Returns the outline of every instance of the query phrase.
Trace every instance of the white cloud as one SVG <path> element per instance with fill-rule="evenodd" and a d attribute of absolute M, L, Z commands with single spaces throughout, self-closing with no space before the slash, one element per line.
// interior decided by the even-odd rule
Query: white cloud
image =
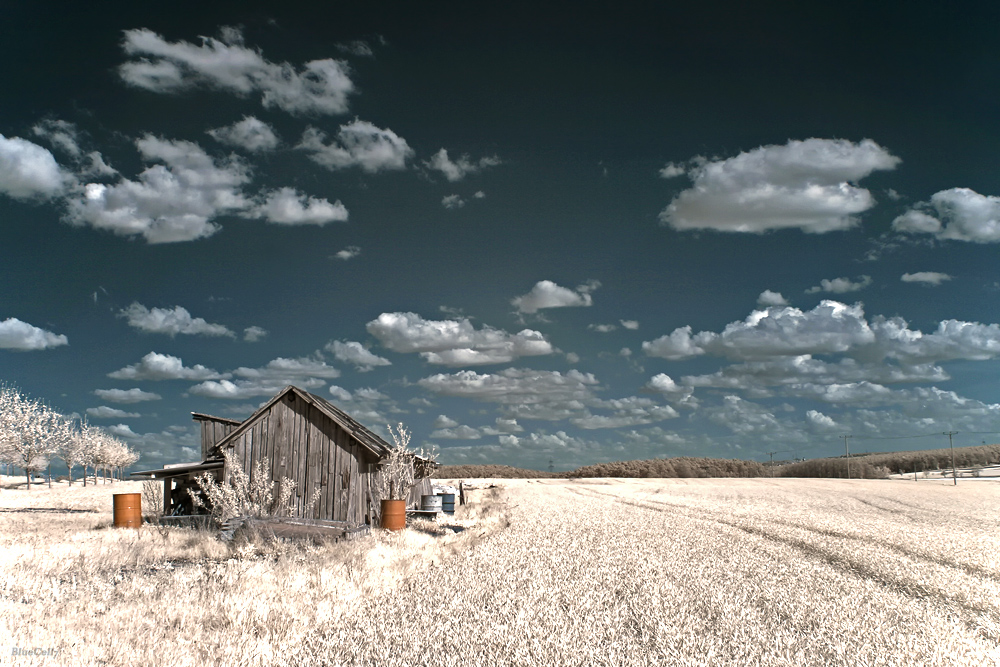
<path fill-rule="evenodd" d="M 126 390 L 119 389 L 95 390 L 93 393 L 103 400 L 118 403 L 129 404 L 157 400 L 161 400 L 162 397 L 156 393 L 144 391 L 138 388 L 133 388 Z"/>
<path fill-rule="evenodd" d="M 264 201 L 253 208 L 250 215 L 263 218 L 269 222 L 287 225 L 301 225 L 312 224 L 321 226 L 333 221 L 342 222 L 348 219 L 348 210 L 339 200 L 331 204 L 327 199 L 308 196 L 289 186 L 267 192 L 264 196 Z"/>
<path fill-rule="evenodd" d="M 373 57 L 374 53 L 370 45 L 365 40 L 354 40 L 352 41 L 343 43 L 339 43 L 336 45 L 337 49 L 343 52 L 360 57 Z"/>
<path fill-rule="evenodd" d="M 260 152 L 274 150 L 280 142 L 272 127 L 268 124 L 252 116 L 245 116 L 242 120 L 228 126 L 207 130 L 208 134 L 221 143 L 231 146 L 239 147 L 251 152 Z"/>
<path fill-rule="evenodd" d="M 541 309 L 564 307 L 586 307 L 592 305 L 591 292 L 600 286 L 599 281 L 591 281 L 583 285 L 578 286 L 575 291 L 558 285 L 548 279 L 537 282 L 529 293 L 514 298 L 511 302 L 521 313 L 532 314 Z"/>
<path fill-rule="evenodd" d="M 915 273 L 906 273 L 901 276 L 901 282 L 912 282 L 921 283 L 934 286 L 938 286 L 945 281 L 951 280 L 952 276 L 944 273 L 934 272 L 917 272 Z"/>
<path fill-rule="evenodd" d="M 858 222 L 856 216 L 872 207 L 875 202 L 870 192 L 853 184 L 874 171 L 893 169 L 901 161 L 873 141 L 866 139 L 856 144 L 849 141 L 812 138 L 804 141 L 791 140 L 784 146 L 772 145 L 760 147 L 732 158 L 703 161 L 690 169 L 693 186 L 679 194 L 660 214 L 661 221 L 677 230 L 707 229 L 726 232 L 761 233 L 770 230 L 796 228 L 809 233 L 823 233 L 851 228 Z"/>
<path fill-rule="evenodd" d="M 599 333 L 609 333 L 617 330 L 617 326 L 613 324 L 590 324 L 587 328 L 591 330 L 595 331 Z"/>
<path fill-rule="evenodd" d="M 35 197 L 51 197 L 59 194 L 70 179 L 60 168 L 50 151 L 34 143 L 17 137 L 7 138 L 0 134 L 0 192 L 16 199 L 29 199 Z"/>
<path fill-rule="evenodd" d="M 454 209 L 463 207 L 466 202 L 457 194 L 444 196 L 441 203 L 443 207 L 447 209 Z"/>
<path fill-rule="evenodd" d="M 379 318 L 368 323 L 366 329 L 387 348 L 396 352 L 407 353 L 418 352 L 430 363 L 456 366 L 505 363 L 521 357 L 551 354 L 553 350 L 551 345 L 540 332 L 526 329 L 514 334 L 487 326 L 476 330 L 467 318 L 452 320 L 426 320 L 414 313 L 382 313 Z"/>
<path fill-rule="evenodd" d="M 427 168 L 441 172 L 449 182 L 455 182 L 461 180 L 467 175 L 478 172 L 485 168 L 501 164 L 501 160 L 497 156 L 485 157 L 481 158 L 477 161 L 471 161 L 467 155 L 463 155 L 454 161 L 450 160 L 446 148 L 441 148 L 430 160 L 424 163 Z"/>
<path fill-rule="evenodd" d="M 244 341 L 253 343 L 261 340 L 268 335 L 268 331 L 258 326 L 252 326 L 244 329 Z"/>
<path fill-rule="evenodd" d="M 484 199 L 486 196 L 485 192 L 481 190 L 478 190 L 480 191 L 476 191 L 473 195 L 473 198 L 478 199 Z"/>
<path fill-rule="evenodd" d="M 545 371 L 509 368 L 494 374 L 481 374 L 469 370 L 448 374 L 438 374 L 419 380 L 418 385 L 438 395 L 464 397 L 482 401 L 511 405 L 520 404 L 528 405 L 555 404 L 578 410 L 584 408 L 584 402 L 594 400 L 592 388 L 599 383 L 592 374 L 571 370 L 564 374 L 557 371 Z"/>
<path fill-rule="evenodd" d="M 766 433 L 772 436 L 787 436 L 787 429 L 771 411 L 759 404 L 748 401 L 736 395 L 726 395 L 721 405 L 704 408 L 709 420 L 727 428 L 735 434 L 744 435 L 757 435 Z"/>
<path fill-rule="evenodd" d="M 352 341 L 332 341 L 326 345 L 326 349 L 334 354 L 335 358 L 339 361 L 352 364 L 361 372 L 367 372 L 378 366 L 392 365 L 389 360 L 375 355 L 363 346 L 360 342 Z"/>
<path fill-rule="evenodd" d="M 592 414 L 588 409 L 587 414 L 571 418 L 571 422 L 578 427 L 586 429 L 616 428 L 648 424 L 678 417 L 677 411 L 670 406 L 658 404 L 647 398 L 633 396 L 620 399 L 614 399 L 603 401 L 596 400 L 591 402 L 591 406 L 611 410 L 610 415 Z"/>
<path fill-rule="evenodd" d="M 483 434 L 478 430 L 472 427 L 465 425 L 457 425 L 453 427 L 443 428 L 439 428 L 431 433 L 428 437 L 434 439 L 448 439 L 471 440 L 482 438 Z"/>
<path fill-rule="evenodd" d="M 210 236 L 221 228 L 211 220 L 220 215 L 244 210 L 249 204 L 240 187 L 250 180 L 248 167 L 234 156 L 218 164 L 198 145 L 185 141 L 170 141 L 147 135 L 135 142 L 146 162 L 164 162 L 146 168 L 136 180 L 123 179 L 114 184 L 91 183 L 86 185 L 81 196 L 68 201 L 67 220 L 73 224 L 88 225 L 124 236 L 142 235 L 149 243 L 163 243 L 187 241 Z"/>
<path fill-rule="evenodd" d="M 116 419 L 137 418 L 141 416 L 139 413 L 134 413 L 106 406 L 102 406 L 95 408 L 88 408 L 86 411 L 87 415 L 97 418 L 112 418 Z"/>
<path fill-rule="evenodd" d="M 233 375 L 253 380 L 267 381 L 273 386 L 280 388 L 304 378 L 312 378 L 333 379 L 340 376 L 340 370 L 326 364 L 322 359 L 305 357 L 294 359 L 279 357 L 272 360 L 262 367 L 258 368 L 240 367 L 233 371 Z"/>
<path fill-rule="evenodd" d="M 107 429 L 112 435 L 123 438 L 132 439 L 139 437 L 139 435 L 132 431 L 131 427 L 125 424 L 119 424 L 108 427 Z"/>
<path fill-rule="evenodd" d="M 687 173 L 687 169 L 683 165 L 679 165 L 671 162 L 666 164 L 663 168 L 659 170 L 659 175 L 665 179 L 669 179 L 681 176 Z"/>
<path fill-rule="evenodd" d="M 8 318 L 0 323 L 0 349 L 25 350 L 40 350 L 64 345 L 68 345 L 68 338 L 64 335 L 54 333 L 32 325 L 15 318 Z"/>
<path fill-rule="evenodd" d="M 620 320 L 620 324 L 627 330 L 637 330 L 639 327 L 639 322 L 636 320 Z"/>
<path fill-rule="evenodd" d="M 333 398 L 339 401 L 346 402 L 352 400 L 352 394 L 342 387 L 335 385 L 331 385 L 328 390 Z"/>
<path fill-rule="evenodd" d="M 834 301 L 824 300 L 810 312 L 791 307 L 773 307 L 752 312 L 744 321 L 729 323 L 721 333 L 703 332 L 691 336 L 691 327 L 678 328 L 668 336 L 643 343 L 643 350 L 649 356 L 671 359 L 682 359 L 707 353 L 738 359 L 748 359 L 772 356 L 839 353 L 874 341 L 875 337 L 866 320 L 861 303 L 850 306 Z"/>
<path fill-rule="evenodd" d="M 333 258 L 345 261 L 355 258 L 361 254 L 361 248 L 357 246 L 349 246 L 335 253 Z"/>
<path fill-rule="evenodd" d="M 866 275 L 861 275 L 857 281 L 852 281 L 846 277 L 832 279 L 822 279 L 819 286 L 814 286 L 806 290 L 807 294 L 823 292 L 839 294 L 848 293 L 861 290 L 872 284 L 872 280 L 870 276 Z"/>
<path fill-rule="evenodd" d="M 838 425 L 836 421 L 827 415 L 815 410 L 808 410 L 806 413 L 807 422 L 817 430 L 820 431 L 831 431 L 837 429 Z"/>
<path fill-rule="evenodd" d="M 241 380 L 232 381 L 224 379 L 216 381 L 212 380 L 203 382 L 190 388 L 191 394 L 212 398 L 236 400 L 246 399 L 261 396 L 272 396 L 276 394 L 289 384 L 294 384 L 280 378 L 274 379 L 269 378 L 265 379 Z M 293 383 L 307 389 L 312 389 L 323 386 L 325 383 L 321 380 L 307 379 L 303 381 Z"/>
<path fill-rule="evenodd" d="M 672 395 L 690 393 L 690 389 L 679 385 L 667 374 L 661 373 L 652 377 L 646 385 L 648 389 L 668 395 Z"/>
<path fill-rule="evenodd" d="M 66 121 L 54 119 L 45 119 L 32 127 L 32 132 L 35 136 L 47 139 L 50 144 L 77 159 L 82 156 L 82 151 L 79 145 L 77 128 L 74 124 Z"/>
<path fill-rule="evenodd" d="M 346 62 L 330 59 L 309 61 L 299 68 L 287 63 L 273 63 L 263 58 L 260 51 L 243 46 L 239 29 L 228 28 L 223 31 L 222 40 L 202 36 L 200 45 L 184 41 L 169 42 L 148 29 L 126 30 L 122 48 L 133 59 L 119 66 L 119 75 L 127 84 L 160 93 L 172 93 L 191 88 L 202 87 L 217 89 L 244 97 L 254 93 L 260 94 L 263 107 L 275 107 L 294 114 L 341 114 L 348 110 L 348 97 L 354 89 Z"/>
<path fill-rule="evenodd" d="M 906 233 L 930 233 L 940 239 L 984 243 L 1000 242 L 1000 197 L 981 195 L 968 188 L 954 188 L 935 193 L 928 202 L 922 202 L 898 217 L 893 222 L 893 229 Z"/>
<path fill-rule="evenodd" d="M 453 428 L 459 426 L 459 422 L 456 421 L 450 418 L 445 415 L 439 415 L 433 423 L 433 428 L 438 429 L 444 429 Z"/>
<path fill-rule="evenodd" d="M 880 316 L 872 319 L 872 328 L 877 337 L 874 353 L 908 364 L 914 364 L 952 360 L 987 360 L 1000 356 L 1000 325 L 950 320 L 941 321 L 934 333 L 926 334 L 917 330 L 911 330 L 902 318 L 885 318 Z"/>
<path fill-rule="evenodd" d="M 178 379 L 193 380 L 216 379 L 229 376 L 217 372 L 201 365 L 196 365 L 192 367 L 185 367 L 180 358 L 169 355 L 150 352 L 143 357 L 138 363 L 123 368 L 108 374 L 108 377 L 115 379 L 140 380 L 171 380 Z"/>
<path fill-rule="evenodd" d="M 184 308 L 179 306 L 169 309 L 154 308 L 150 309 L 134 301 L 128 308 L 119 311 L 119 316 L 126 317 L 130 326 L 145 332 L 166 334 L 174 338 L 177 334 L 236 337 L 233 331 L 222 325 L 209 323 L 202 318 L 192 318 L 189 312 Z"/>
<path fill-rule="evenodd" d="M 759 296 L 757 300 L 758 304 L 765 307 L 780 306 L 787 306 L 788 303 L 781 293 L 768 290 L 764 290 Z"/>
<path fill-rule="evenodd" d="M 331 170 L 344 169 L 357 166 L 367 173 L 374 173 L 384 170 L 400 170 L 406 168 L 406 160 L 414 153 L 405 140 L 397 135 L 390 129 L 380 129 L 371 123 L 355 119 L 351 122 L 340 127 L 336 138 L 327 145 L 325 133 L 313 127 L 308 127 L 305 131 L 298 147 L 308 152 L 311 160 Z"/>

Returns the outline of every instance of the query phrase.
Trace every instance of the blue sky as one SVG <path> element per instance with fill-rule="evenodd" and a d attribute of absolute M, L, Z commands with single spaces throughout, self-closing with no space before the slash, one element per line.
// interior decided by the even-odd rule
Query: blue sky
<path fill-rule="evenodd" d="M 673 456 L 765 458 L 837 454 L 850 433 L 855 451 L 941 447 L 954 429 L 957 444 L 978 444 L 999 431 L 1000 155 L 997 9 L 990 3 L 824 3 L 792 8 L 773 3 L 716 3 L 699 7 L 615 5 L 615 9 L 386 3 L 177 4 L 168 7 L 23 5 L 0 26 L 0 81 L 0 377 L 65 412 L 86 415 L 141 450 L 141 467 L 196 458 L 195 411 L 242 419 L 288 383 L 322 395 L 376 429 L 402 420 L 418 444 L 439 446 L 443 463 L 495 463 L 560 470 L 608 460 Z"/>

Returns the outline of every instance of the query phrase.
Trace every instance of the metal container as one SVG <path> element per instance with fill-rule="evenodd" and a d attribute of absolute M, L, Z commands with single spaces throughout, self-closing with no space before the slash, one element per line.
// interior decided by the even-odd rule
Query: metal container
<path fill-rule="evenodd" d="M 442 497 L 437 495 L 421 495 L 421 511 L 432 512 L 442 512 Z"/>
<path fill-rule="evenodd" d="M 142 521 L 141 512 L 141 493 L 123 493 L 113 495 L 113 525 L 117 528 L 133 528 L 138 529 L 141 525 Z"/>
<path fill-rule="evenodd" d="M 455 510 L 455 494 L 449 494 L 438 494 L 441 499 L 443 513 L 454 514 Z"/>
<path fill-rule="evenodd" d="M 380 504 L 381 508 L 381 524 L 382 528 L 390 530 L 403 530 L 406 526 L 406 500 L 386 500 L 382 499 Z"/>

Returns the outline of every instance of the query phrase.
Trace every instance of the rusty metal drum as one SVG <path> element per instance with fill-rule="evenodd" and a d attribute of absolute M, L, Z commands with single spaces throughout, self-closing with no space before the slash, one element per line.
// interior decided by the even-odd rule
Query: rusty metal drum
<path fill-rule="evenodd" d="M 406 528 L 406 500 L 381 500 L 381 524 L 382 528 L 390 530 L 401 530 Z"/>
<path fill-rule="evenodd" d="M 117 528 L 133 528 L 138 529 L 141 525 L 142 521 L 141 512 L 141 493 L 123 493 L 113 495 L 113 525 Z"/>

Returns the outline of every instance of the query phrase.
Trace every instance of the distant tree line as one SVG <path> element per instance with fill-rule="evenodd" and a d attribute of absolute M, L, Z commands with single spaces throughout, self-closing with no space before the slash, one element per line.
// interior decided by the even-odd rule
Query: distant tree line
<path fill-rule="evenodd" d="M 124 470 L 139 460 L 139 455 L 122 441 L 101 429 L 87 424 L 85 420 L 78 420 L 63 415 L 42 402 L 31 398 L 16 388 L 8 385 L 0 385 L 0 464 L 22 468 L 30 491 L 33 475 L 46 470 L 50 487 L 52 459 L 61 459 L 67 466 L 69 473 L 69 484 L 73 483 L 73 467 L 83 466 L 83 483 L 87 484 L 88 471 L 93 470 L 95 484 L 98 470 L 102 472 L 105 480 L 123 477 Z"/>
<path fill-rule="evenodd" d="M 859 455 L 850 457 L 848 470 L 848 458 L 840 457 L 814 459 L 773 466 L 747 460 L 681 457 L 677 458 L 610 462 L 585 466 L 569 472 L 554 473 L 499 465 L 441 465 L 433 476 L 440 479 L 471 478 L 595 478 L 600 477 L 649 478 L 748 477 L 806 477 L 845 478 L 882 479 L 894 474 L 951 469 L 952 453 L 949 448 L 940 449 Z M 955 466 L 963 468 L 1000 464 L 1000 444 L 954 448 Z"/>
<path fill-rule="evenodd" d="M 641 478 L 748 477 L 767 476 L 767 468 L 762 464 L 754 461 L 702 458 L 680 457 L 681 458 L 610 462 L 585 466 L 569 472 L 555 473 L 523 469 L 500 465 L 468 465 L 440 466 L 433 476 L 439 478 L 584 478 L 609 477 Z"/>

